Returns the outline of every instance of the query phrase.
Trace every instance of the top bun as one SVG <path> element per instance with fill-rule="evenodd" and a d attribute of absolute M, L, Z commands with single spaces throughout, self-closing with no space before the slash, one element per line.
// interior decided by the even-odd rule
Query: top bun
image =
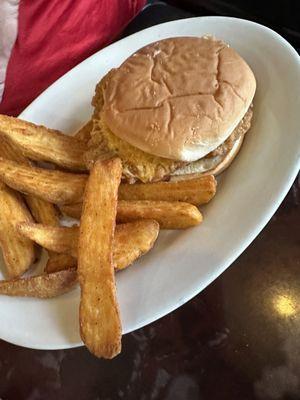
<path fill-rule="evenodd" d="M 104 88 L 104 98 L 103 117 L 106 124 L 115 135 L 134 146 L 148 153 L 171 159 L 191 162 L 199 159 L 209 153 L 227 139 L 247 111 L 253 99 L 256 87 L 255 77 L 246 62 L 231 48 L 223 42 L 208 36 L 199 38 L 195 37 L 181 37 L 167 39 L 150 44 L 134 53 L 117 69 L 113 71 Z"/>

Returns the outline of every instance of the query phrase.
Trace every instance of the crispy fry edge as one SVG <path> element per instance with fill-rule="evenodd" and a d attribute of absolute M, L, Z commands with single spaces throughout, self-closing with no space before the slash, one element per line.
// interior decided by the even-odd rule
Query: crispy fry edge
<path fill-rule="evenodd" d="M 107 161 L 97 161 L 91 171 L 86 188 L 84 196 L 79 238 L 78 265 L 78 275 L 81 288 L 80 314 L 80 333 L 83 341 L 91 352 L 98 357 L 113 358 L 121 351 L 121 337 L 122 333 L 118 302 L 117 303 L 114 270 L 112 259 L 112 251 L 117 203 L 118 188 L 121 180 L 122 167 L 120 159 L 115 158 Z M 100 241 L 101 246 L 97 245 Z"/>

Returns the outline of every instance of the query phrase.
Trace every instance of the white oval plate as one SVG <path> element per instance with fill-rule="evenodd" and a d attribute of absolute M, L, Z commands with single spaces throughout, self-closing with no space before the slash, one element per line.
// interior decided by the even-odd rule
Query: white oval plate
<path fill-rule="evenodd" d="M 153 41 L 173 36 L 199 36 L 210 33 L 226 41 L 246 59 L 255 73 L 258 89 L 255 97 L 254 122 L 238 157 L 220 181 L 217 196 L 208 206 L 202 207 L 205 222 L 199 227 L 184 231 L 162 232 L 154 249 L 131 268 L 117 274 L 117 287 L 124 333 L 132 331 L 152 322 L 179 307 L 198 293 L 217 277 L 244 251 L 270 219 L 287 193 L 298 171 L 300 147 L 300 64 L 298 54 L 282 37 L 265 27 L 248 21 L 222 17 L 200 17 L 161 24 L 135 34 L 111 45 L 86 60 L 56 82 L 32 103 L 20 116 L 25 119 L 67 132 L 73 132 L 87 120 L 92 112 L 90 104 L 96 82 L 110 69 L 117 66 L 134 51 Z M 23 346 L 40 349 L 57 349 L 74 347 L 82 344 L 78 332 L 78 316 L 79 290 L 75 291 L 58 298 L 46 300 L 0 297 L 0 337 L 8 341 Z"/>

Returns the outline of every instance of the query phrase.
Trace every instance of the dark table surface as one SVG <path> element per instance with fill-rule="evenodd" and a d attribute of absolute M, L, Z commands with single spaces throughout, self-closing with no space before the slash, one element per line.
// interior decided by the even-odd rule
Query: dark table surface
<path fill-rule="evenodd" d="M 287 399 L 300 399 L 300 193 L 300 180 L 298 179 L 274 216 L 258 237 L 230 268 L 194 299 L 179 309 L 156 322 L 124 337 L 122 354 L 112 361 L 97 360 L 84 348 L 54 351 L 39 351 L 22 348 L 0 341 L 0 400 L 74 399 L 95 400 L 121 399 L 156 400 L 183 400 L 210 399 L 214 400 Z M 162 21 L 189 16 L 192 12 L 156 3 L 144 11 L 126 30 L 125 35 Z M 199 7 L 199 13 L 203 13 L 203 9 Z"/>

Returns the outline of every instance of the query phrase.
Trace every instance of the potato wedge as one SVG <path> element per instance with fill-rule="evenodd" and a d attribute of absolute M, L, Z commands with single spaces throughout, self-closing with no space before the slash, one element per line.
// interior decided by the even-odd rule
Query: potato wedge
<path fill-rule="evenodd" d="M 58 213 L 54 205 L 44 200 L 28 194 L 25 198 L 27 204 L 35 220 L 36 221 L 45 224 L 49 226 L 60 226 L 60 223 Z M 57 257 L 59 255 L 49 250 L 48 251 L 48 255 L 49 257 L 46 266 L 44 270 L 47 272 L 47 265 L 50 263 L 58 263 Z M 65 264 L 69 264 L 69 269 L 73 264 L 70 263 L 70 257 L 66 255 L 64 260 Z M 60 259 L 60 264 L 62 264 L 62 259 Z M 66 269 L 65 267 L 61 269 Z"/>
<path fill-rule="evenodd" d="M 2 250 L 4 259 L 6 265 L 8 276 L 11 278 L 20 277 L 31 265 L 35 259 L 35 250 L 33 241 L 20 235 L 16 229 L 16 225 L 21 222 L 34 222 L 29 211 L 26 207 L 20 195 L 0 182 L 0 246 Z"/>
<path fill-rule="evenodd" d="M 35 167 L 24 167 L 6 160 L 0 159 L 0 178 L 10 186 L 20 191 L 33 194 L 52 203 L 59 204 L 69 204 L 81 202 L 88 175 L 80 174 L 75 174 L 52 170 L 47 170 Z M 119 196 L 120 200 L 137 200 L 182 201 L 197 205 L 207 202 L 213 197 L 216 191 L 216 179 L 211 175 L 185 181 L 173 182 L 164 182 L 144 184 L 121 184 L 119 190 Z"/>
<path fill-rule="evenodd" d="M 91 352 L 98 357 L 113 358 L 121 351 L 121 337 L 122 333 L 118 302 L 117 303 L 113 261 L 112 256 L 117 203 L 118 188 L 121 180 L 122 166 L 119 158 L 103 161 L 97 161 L 91 171 L 87 184 L 84 197 L 79 236 L 78 255 L 78 277 L 81 288 L 80 315 L 80 328 L 81 338 Z"/>
<path fill-rule="evenodd" d="M 25 196 L 26 202 L 36 222 L 38 222 L 49 225 L 59 225 L 58 213 L 53 204 L 45 201 L 44 200 L 32 195 Z M 32 166 L 31 162 L 25 157 L 15 145 L 5 138 L 1 137 L 0 144 L 0 157 L 16 162 L 16 163 L 30 167 Z"/>
<path fill-rule="evenodd" d="M 83 156 L 86 150 L 84 142 L 77 140 L 73 137 L 65 135 L 59 131 L 36 125 L 32 123 L 16 118 L 4 115 L 0 115 L 0 132 L 2 136 L 7 138 L 20 148 L 23 154 L 30 159 L 38 161 L 45 161 L 52 162 L 61 167 L 74 170 L 86 170 L 85 164 L 83 160 Z"/>
<path fill-rule="evenodd" d="M 117 217 L 117 221 L 121 223 L 133 221 L 139 219 L 146 219 L 150 218 L 156 220 L 159 224 L 161 229 L 184 229 L 198 225 L 202 222 L 202 216 L 197 207 L 191 204 L 182 202 L 151 201 L 144 200 L 140 201 L 125 201 L 121 200 L 118 202 Z"/>
<path fill-rule="evenodd" d="M 19 164 L 31 165 L 31 162 L 25 157 L 17 146 L 13 144 L 10 140 L 5 137 L 2 136 L 0 131 L 0 157 L 13 161 Z"/>
<path fill-rule="evenodd" d="M 33 217 L 36 222 L 41 223 L 52 226 L 59 226 L 59 215 L 58 211 L 53 204 L 32 195 L 25 195 L 25 199 Z"/>
<path fill-rule="evenodd" d="M 56 227 L 32 223 L 22 223 L 17 226 L 19 233 L 28 238 L 34 241 L 41 246 L 47 249 L 57 253 L 61 253 L 69 255 L 77 259 L 77 252 L 79 231 L 79 227 Z"/>
<path fill-rule="evenodd" d="M 42 298 L 45 299 L 55 297 L 63 294 L 71 290 L 77 284 L 77 272 L 73 269 L 62 271 L 55 273 L 42 275 L 26 278 L 0 281 L 0 295 L 32 297 Z"/>
<path fill-rule="evenodd" d="M 209 202 L 214 196 L 216 192 L 216 180 L 213 175 L 209 175 L 192 179 L 181 180 L 174 182 L 160 182 L 145 184 L 124 184 L 120 185 L 119 194 L 119 200 L 138 200 L 173 201 L 180 201 L 190 203 L 198 206 L 199 205 Z"/>
<path fill-rule="evenodd" d="M 150 250 L 151 250 L 158 236 L 159 230 L 159 225 L 156 221 L 148 219 L 150 220 L 139 220 L 124 224 L 120 224 L 116 226 L 114 240 L 113 255 L 114 265 L 116 270 L 121 270 L 128 267 L 130 265 L 138 258 L 145 254 Z"/>
<path fill-rule="evenodd" d="M 48 273 L 58 272 L 59 271 L 72 268 L 76 268 L 77 270 L 77 259 L 67 254 L 51 252 L 51 255 L 48 260 L 45 268 L 45 272 Z"/>
<path fill-rule="evenodd" d="M 202 216 L 199 210 L 194 205 L 182 202 L 152 201 L 143 200 L 139 201 L 131 201 L 119 200 L 117 208 L 117 221 L 121 223 L 142 219 L 152 219 L 157 221 L 160 225 L 160 229 L 183 229 L 197 225 L 202 222 Z M 81 203 L 74 203 L 76 204 L 65 205 L 60 207 L 61 211 L 65 213 L 65 214 L 74 218 L 80 218 L 82 205 Z"/>
<path fill-rule="evenodd" d="M 149 251 L 153 246 L 159 232 L 159 225 L 156 221 L 150 220 L 139 220 L 131 223 L 116 225 L 113 250 L 113 262 L 116 270 L 120 270 L 127 267 L 143 254 Z M 30 223 L 22 223 L 18 225 L 19 233 L 32 240 L 46 249 L 59 253 L 63 253 L 74 257 L 74 262 L 78 254 L 78 243 L 79 227 L 53 227 L 40 224 Z M 66 268 L 74 267 L 74 264 L 70 263 Z M 66 269 L 56 267 L 55 270 Z"/>
<path fill-rule="evenodd" d="M 82 200 L 84 190 L 86 183 L 87 176 L 82 174 L 73 174 L 56 170 L 51 170 L 35 167 L 20 165 L 12 161 L 0 158 L 0 179 L 10 187 L 25 194 L 30 194 L 43 199 L 52 203 L 60 204 L 78 202 Z"/>
<path fill-rule="evenodd" d="M 47 225 L 56 226 L 60 225 L 59 219 L 58 212 L 54 205 L 44 200 L 33 195 L 25 195 L 25 200 L 36 222 L 39 222 Z M 6 138 L 1 137 L 0 144 L 0 156 L 7 159 L 26 166 L 31 167 L 32 163 L 27 159 L 13 143 Z M 55 256 L 52 252 L 48 252 L 49 259 L 47 264 L 51 262 L 51 259 Z M 54 261 L 57 263 L 57 260 Z"/>
<path fill-rule="evenodd" d="M 91 120 L 89 120 L 86 124 L 81 127 L 74 135 L 75 139 L 82 141 L 87 144 L 91 136 L 91 132 L 93 127 L 93 121 Z"/>

